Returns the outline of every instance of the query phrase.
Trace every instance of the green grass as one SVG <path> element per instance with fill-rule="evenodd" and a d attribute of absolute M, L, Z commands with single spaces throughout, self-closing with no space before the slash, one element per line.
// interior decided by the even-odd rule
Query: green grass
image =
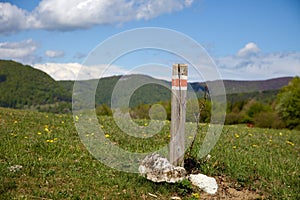
<path fill-rule="evenodd" d="M 157 195 L 159 199 L 169 199 L 173 196 L 180 196 L 184 199 L 194 199 L 191 191 L 183 192 L 182 184 L 153 183 L 138 175 L 117 171 L 106 166 L 99 161 L 92 157 L 81 142 L 75 129 L 72 115 L 58 115 L 28 111 L 24 111 L 0 108 L 0 199 L 151 199 L 148 193 Z M 300 189 L 299 171 L 300 151 L 300 131 L 248 128 L 243 125 L 225 126 L 219 141 L 211 153 L 211 159 L 199 166 L 199 171 L 210 176 L 228 176 L 237 188 L 248 188 L 259 191 L 266 197 L 272 199 L 299 199 Z M 149 140 L 137 139 L 129 139 L 116 126 L 112 118 L 108 117 L 100 117 L 99 121 L 103 124 L 106 133 L 110 135 L 110 139 L 125 149 L 133 151 L 150 151 L 169 142 L 169 124 L 158 134 Z M 18 165 L 24 166 L 19 171 L 11 172 L 8 167 Z M 140 119 L 137 123 L 144 124 L 148 122 Z M 195 187 L 193 192 L 200 192 Z M 195 147 L 193 155 L 198 151 Z M 200 146 L 198 141 L 196 147 Z"/>

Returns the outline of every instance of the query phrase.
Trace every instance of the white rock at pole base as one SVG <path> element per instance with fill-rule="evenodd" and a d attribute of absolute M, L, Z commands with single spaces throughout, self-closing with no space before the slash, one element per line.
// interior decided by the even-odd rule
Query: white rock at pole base
<path fill-rule="evenodd" d="M 186 170 L 182 167 L 176 167 L 173 165 L 165 158 L 156 153 L 153 153 L 153 154 L 146 156 L 139 167 L 139 171 L 141 175 L 154 182 L 161 182 L 176 183 L 174 182 L 182 181 L 186 176 Z"/>
<path fill-rule="evenodd" d="M 192 183 L 193 185 L 197 186 L 204 191 L 210 194 L 215 194 L 217 192 L 218 186 L 216 181 L 215 178 L 209 177 L 205 175 L 201 174 L 195 174 L 197 175 L 190 174 L 188 178 Z"/>

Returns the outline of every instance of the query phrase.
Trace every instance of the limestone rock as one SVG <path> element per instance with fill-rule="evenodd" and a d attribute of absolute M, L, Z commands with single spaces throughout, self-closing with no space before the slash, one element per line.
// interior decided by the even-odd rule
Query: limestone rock
<path fill-rule="evenodd" d="M 156 153 L 153 153 L 153 154 L 146 156 L 139 166 L 139 170 L 140 174 L 144 176 L 148 179 L 154 182 L 164 182 L 173 183 L 184 180 L 186 175 L 186 170 L 182 167 L 176 167 L 173 165 L 165 158 Z"/>
<path fill-rule="evenodd" d="M 204 191 L 210 194 L 215 194 L 217 191 L 218 187 L 217 183 L 215 179 L 202 174 L 195 174 L 197 175 L 190 174 L 188 178 L 192 183 L 193 185 L 197 186 Z"/>

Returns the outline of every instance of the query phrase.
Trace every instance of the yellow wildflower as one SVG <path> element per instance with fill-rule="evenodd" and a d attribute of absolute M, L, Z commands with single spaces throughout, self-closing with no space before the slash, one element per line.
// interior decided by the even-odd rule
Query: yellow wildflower
<path fill-rule="evenodd" d="M 258 147 L 258 145 L 254 144 L 253 143 L 252 147 Z"/>
<path fill-rule="evenodd" d="M 231 148 L 235 149 L 238 147 L 234 146 Z"/>
<path fill-rule="evenodd" d="M 43 133 L 39 132 L 36 134 L 40 135 Z"/>
<path fill-rule="evenodd" d="M 292 146 L 296 145 L 294 143 L 290 141 L 286 141 L 286 143 Z"/>
<path fill-rule="evenodd" d="M 235 134 L 235 137 L 237 138 L 241 137 L 237 134 Z"/>
<path fill-rule="evenodd" d="M 105 134 L 105 137 L 108 138 L 111 136 L 109 134 Z"/>
<path fill-rule="evenodd" d="M 193 197 L 197 199 L 201 198 L 200 197 L 199 193 L 192 193 Z"/>
<path fill-rule="evenodd" d="M 62 121 L 60 122 L 63 124 L 66 122 Z"/>
<path fill-rule="evenodd" d="M 76 122 L 77 120 L 78 122 L 79 118 L 76 114 L 75 119 Z"/>

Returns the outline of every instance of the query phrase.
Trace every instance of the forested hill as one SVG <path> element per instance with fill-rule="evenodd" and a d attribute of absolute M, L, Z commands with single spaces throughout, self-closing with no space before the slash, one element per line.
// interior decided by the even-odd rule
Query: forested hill
<path fill-rule="evenodd" d="M 71 93 L 61 86 L 46 73 L 28 66 L 12 61 L 0 60 L 0 107 L 23 108 L 29 108 L 48 105 L 55 104 L 62 102 L 71 102 Z"/>
<path fill-rule="evenodd" d="M 227 94 L 237 94 L 244 93 L 261 92 L 278 90 L 289 83 L 292 79 L 294 77 L 279 77 L 281 78 L 276 78 L 265 80 L 246 81 L 232 80 L 223 80 L 223 81 L 225 88 Z M 191 85 L 195 91 L 201 90 L 205 87 L 205 83 L 191 83 Z M 210 81 L 210 86 L 211 84 L 212 88 L 218 84 L 215 84 L 221 80 L 216 80 L 218 81 Z"/>
<path fill-rule="evenodd" d="M 56 112 L 60 112 L 65 109 L 71 111 L 72 94 L 74 81 L 55 81 L 47 74 L 41 71 L 14 61 L 0 60 L 0 107 L 23 108 L 30 108 L 47 111 Z M 292 77 L 283 77 L 274 79 L 259 81 L 243 81 L 225 80 L 224 83 L 226 90 L 228 99 L 232 102 L 255 98 L 264 101 L 267 97 L 271 102 L 275 97 L 280 88 L 288 84 Z M 148 76 L 140 75 L 130 75 L 122 78 L 124 85 L 129 84 L 127 80 L 136 80 L 146 79 L 159 84 L 148 84 L 138 88 L 130 98 L 130 106 L 133 107 L 142 104 L 149 104 L 161 101 L 169 101 L 171 96 L 170 87 L 171 83 L 166 81 L 158 80 Z M 110 105 L 112 92 L 116 83 L 120 80 L 121 76 L 113 76 L 95 80 L 82 81 L 87 85 L 92 82 L 97 81 L 98 85 L 95 101 L 96 105 L 103 104 Z M 205 87 L 206 83 L 199 83 L 193 82 L 190 87 L 196 91 L 202 91 Z M 217 81 L 212 81 L 209 85 L 213 87 Z M 164 85 L 169 87 L 160 86 L 160 83 Z"/>

